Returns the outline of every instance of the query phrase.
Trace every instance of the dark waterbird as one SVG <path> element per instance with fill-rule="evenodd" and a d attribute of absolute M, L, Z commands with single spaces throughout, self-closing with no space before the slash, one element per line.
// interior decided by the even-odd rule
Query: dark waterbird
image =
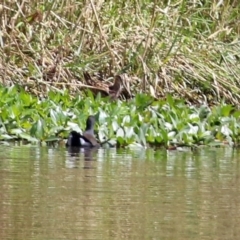
<path fill-rule="evenodd" d="M 108 84 L 105 82 L 101 81 L 97 78 L 95 77 L 91 77 L 89 73 L 88 72 L 84 72 L 84 77 L 87 84 L 86 88 L 87 86 L 96 96 L 99 92 L 103 97 L 109 96 L 111 100 L 116 100 L 123 97 L 126 99 L 132 98 L 132 94 L 130 93 L 128 81 L 126 79 L 125 75 L 121 74 L 122 75 L 117 75 L 114 77 L 114 81 L 112 85 Z"/>
<path fill-rule="evenodd" d="M 75 131 L 72 131 L 69 136 L 66 145 L 66 147 L 99 147 L 100 145 L 96 139 L 94 135 L 94 134 L 95 117 L 90 115 L 87 119 L 86 124 L 86 128 L 82 135 L 79 133 Z"/>

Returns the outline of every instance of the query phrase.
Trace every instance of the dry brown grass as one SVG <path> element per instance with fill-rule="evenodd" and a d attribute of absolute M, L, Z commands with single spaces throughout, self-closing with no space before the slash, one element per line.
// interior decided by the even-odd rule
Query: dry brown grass
<path fill-rule="evenodd" d="M 61 1 L 34 1 L 26 0 L 19 3 L 17 1 L 3 0 L 0 6 L 1 25 L 0 38 L 0 74 L 1 82 L 5 85 L 18 84 L 38 95 L 43 94 L 50 89 L 57 89 L 67 88 L 74 92 L 86 87 L 83 76 L 84 71 L 97 76 L 105 81 L 110 81 L 114 75 L 121 73 L 127 73 L 132 93 L 147 92 L 156 97 L 164 97 L 167 92 L 191 102 L 200 103 L 214 103 L 223 99 L 237 105 L 240 99 L 239 90 L 239 79 L 240 73 L 239 54 L 240 50 L 239 35 L 240 30 L 239 17 L 240 4 L 236 1 L 222 3 L 222 1 L 207 1 L 203 3 L 196 1 L 167 1 L 126 1 L 98 1 L 94 0 L 78 1 L 71 0 Z"/>

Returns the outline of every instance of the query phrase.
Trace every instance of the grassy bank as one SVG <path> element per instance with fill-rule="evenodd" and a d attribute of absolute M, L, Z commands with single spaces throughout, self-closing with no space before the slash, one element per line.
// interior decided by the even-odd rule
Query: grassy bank
<path fill-rule="evenodd" d="M 78 92 L 87 87 L 83 77 L 83 72 L 87 71 L 92 75 L 96 75 L 102 80 L 111 80 L 112 75 L 126 72 L 132 93 L 140 92 L 149 94 L 158 98 L 164 97 L 169 93 L 178 98 L 183 98 L 188 102 L 213 104 L 223 99 L 230 103 L 237 105 L 240 99 L 239 90 L 239 83 L 240 69 L 239 58 L 240 4 L 236 1 L 188 1 L 184 0 L 176 1 L 148 1 L 138 0 L 114 1 L 110 0 L 102 1 L 79 1 L 73 0 L 59 1 L 24 1 L 20 2 L 3 0 L 0 6 L 1 23 L 0 42 L 0 74 L 1 82 L 5 85 L 18 84 L 38 96 L 45 96 L 47 91 L 54 90 L 69 89 L 70 93 Z"/>
<path fill-rule="evenodd" d="M 118 146 L 127 146 L 133 144 L 137 144 L 143 146 L 163 146 L 167 148 L 173 148 L 180 146 L 216 145 L 218 146 L 227 144 L 238 146 L 240 138 L 240 125 L 238 120 L 240 115 L 240 111 L 235 109 L 230 105 L 222 104 L 214 107 L 210 110 L 207 106 L 203 105 L 200 107 L 188 106 L 181 100 L 174 100 L 169 94 L 165 100 L 154 100 L 150 95 L 139 94 L 133 99 L 127 102 L 123 101 L 110 101 L 106 98 L 94 98 L 90 92 L 88 97 L 77 96 L 70 98 L 68 91 L 62 91 L 62 93 L 50 92 L 45 99 L 40 99 L 32 95 L 17 87 L 5 88 L 7 87 L 0 87 L 0 140 L 5 141 L 16 141 L 20 140 L 24 143 L 32 143 L 36 144 L 41 143 L 63 143 L 62 140 L 66 139 L 71 130 L 76 130 L 80 132 L 85 128 L 85 123 L 88 115 L 93 114 L 97 114 L 96 135 L 100 142 L 110 139 L 112 143 Z"/>

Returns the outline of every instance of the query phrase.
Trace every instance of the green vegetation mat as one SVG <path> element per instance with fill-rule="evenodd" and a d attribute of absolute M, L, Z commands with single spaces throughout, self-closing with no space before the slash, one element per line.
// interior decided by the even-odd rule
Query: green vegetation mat
<path fill-rule="evenodd" d="M 99 1 L 89 0 L 84 1 L 70 0 L 16 1 L 2 0 L 0 4 L 1 27 L 0 32 L 0 79 L 3 85 L 17 84 L 37 96 L 46 96 L 46 91 L 66 89 L 72 94 L 88 87 L 83 78 L 83 73 L 88 72 L 91 76 L 95 75 L 104 80 L 111 80 L 114 75 L 124 73 L 128 76 L 131 93 L 146 93 L 157 98 L 163 98 L 168 94 L 198 104 L 215 104 L 223 99 L 228 103 L 238 105 L 240 99 L 239 88 L 240 65 L 239 60 L 240 5 L 238 0 L 229 1 L 205 0 L 196 1 L 176 0 L 169 1 L 131 0 L 120 1 L 106 0 Z"/>
<path fill-rule="evenodd" d="M 230 145 L 239 145 L 240 135 L 240 123 L 239 121 L 240 111 L 235 109 L 232 105 L 222 104 L 215 106 L 210 109 L 204 105 L 199 107 L 186 105 L 183 100 L 174 100 L 171 95 L 168 95 L 165 100 L 156 100 L 149 95 L 139 94 L 131 100 L 127 101 L 111 101 L 107 98 L 95 97 L 89 92 L 87 97 L 82 97 L 78 95 L 71 98 L 68 91 L 56 92 L 50 91 L 46 98 L 41 99 L 28 93 L 20 87 L 13 86 L 8 88 L 0 86 L 0 140 L 4 141 L 8 140 L 13 141 L 21 140 L 22 143 L 45 144 L 61 144 L 63 139 L 66 139 L 71 130 L 76 130 L 80 132 L 85 128 L 85 123 L 88 115 L 93 114 L 97 114 L 97 120 L 95 129 L 97 138 L 102 142 L 109 140 L 113 144 L 120 146 L 136 145 L 147 146 L 163 146 L 167 148 L 182 146 L 212 145 L 217 146 L 229 144 Z"/>

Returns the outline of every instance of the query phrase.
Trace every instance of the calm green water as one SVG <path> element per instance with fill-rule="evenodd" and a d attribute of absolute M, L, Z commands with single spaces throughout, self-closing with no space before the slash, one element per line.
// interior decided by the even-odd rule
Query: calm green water
<path fill-rule="evenodd" d="M 119 150 L 113 149 L 82 153 L 68 153 L 65 148 L 13 147 L 0 146 L 0 239 L 6 240 L 11 239 L 17 240 L 40 239 L 50 240 L 55 239 L 160 239 L 176 239 L 180 240 L 193 239 L 229 239 L 240 239 L 240 150 L 228 148 L 220 148 L 202 149 L 196 152 L 185 151 L 143 150 Z"/>

